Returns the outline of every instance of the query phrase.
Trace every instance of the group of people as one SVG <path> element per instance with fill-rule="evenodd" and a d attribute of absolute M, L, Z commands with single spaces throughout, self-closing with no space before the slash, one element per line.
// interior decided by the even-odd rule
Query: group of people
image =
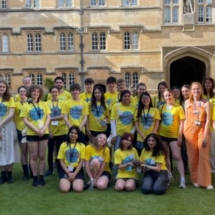
<path fill-rule="evenodd" d="M 206 78 L 202 84 L 194 82 L 190 85 L 184 85 L 180 88 L 176 86 L 169 89 L 167 84 L 163 81 L 158 84 L 158 95 L 151 97 L 145 83 L 138 83 L 134 95 L 128 90 L 124 79 L 117 79 L 111 76 L 107 80 L 107 93 L 102 85 L 94 85 L 94 80 L 90 78 L 85 79 L 85 92 L 82 92 L 80 85 L 75 83 L 70 86 L 70 92 L 64 88 L 64 78 L 56 77 L 47 97 L 47 101 L 43 101 L 44 93 L 40 86 L 32 85 L 30 77 L 24 77 L 23 86 L 18 87 L 18 94 L 13 98 L 5 81 L 0 80 L 0 163 L 1 173 L 0 184 L 13 183 L 12 171 L 14 162 L 21 162 L 23 169 L 23 180 L 28 180 L 33 177 L 33 187 L 46 186 L 45 177 L 52 175 L 56 166 L 59 177 L 59 187 L 62 192 L 74 191 L 81 192 L 87 187 L 102 190 L 107 188 L 113 177 L 116 191 L 132 191 L 136 189 L 137 185 L 141 184 L 141 190 L 144 194 L 153 193 L 159 195 L 164 194 L 173 178 L 172 173 L 172 158 L 176 160 L 176 165 L 180 178 L 179 188 L 186 188 L 185 173 L 189 165 L 191 181 L 194 186 L 213 190 L 211 179 L 211 172 L 215 171 L 215 84 L 213 78 Z M 48 170 L 45 172 L 46 154 L 48 147 Z"/>

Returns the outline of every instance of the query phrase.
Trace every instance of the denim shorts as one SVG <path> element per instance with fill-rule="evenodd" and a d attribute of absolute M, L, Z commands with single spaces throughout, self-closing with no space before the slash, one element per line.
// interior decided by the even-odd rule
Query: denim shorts
<path fill-rule="evenodd" d="M 61 168 L 60 169 L 58 173 L 59 175 L 59 179 L 68 179 L 68 176 L 66 172 Z M 75 179 L 79 179 L 84 180 L 84 174 L 83 167 L 78 173 L 75 178 Z M 74 168 L 73 172 L 75 172 L 76 168 Z"/>

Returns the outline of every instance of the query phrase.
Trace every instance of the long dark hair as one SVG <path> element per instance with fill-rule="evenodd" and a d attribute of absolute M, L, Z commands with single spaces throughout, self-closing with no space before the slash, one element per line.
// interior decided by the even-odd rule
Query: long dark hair
<path fill-rule="evenodd" d="M 6 90 L 2 96 L 2 102 L 7 101 L 9 101 L 11 97 L 10 90 L 9 92 L 9 87 L 6 81 L 2 80 L 0 80 L 0 83 L 2 83 L 6 86 Z"/>
<path fill-rule="evenodd" d="M 182 95 L 181 88 L 177 86 L 173 86 L 171 90 L 172 90 L 172 91 L 176 89 L 179 90 L 180 94 L 179 99 L 178 97 L 179 103 L 181 106 L 184 100 Z M 175 100 L 176 100 L 176 99 L 175 98 Z"/>
<path fill-rule="evenodd" d="M 161 138 L 156 134 L 154 133 L 149 134 L 145 139 L 144 142 L 145 149 L 146 151 L 150 151 L 150 149 L 148 144 L 148 140 L 151 136 L 154 140 L 155 138 L 156 144 L 153 150 L 152 155 L 152 156 L 156 157 L 157 156 L 162 155 L 166 156 L 167 152 L 167 151 L 163 143 L 162 142 Z"/>
<path fill-rule="evenodd" d="M 77 137 L 76 143 L 79 143 L 80 141 L 80 137 L 81 133 L 79 127 L 77 126 L 71 126 L 69 129 L 68 133 L 66 137 L 67 145 L 68 147 L 70 144 L 70 133 L 73 129 L 76 130 L 76 131 L 78 135 L 78 139 Z"/>
<path fill-rule="evenodd" d="M 94 109 L 92 108 L 97 108 L 96 99 L 96 98 L 94 94 L 95 90 L 98 89 L 101 93 L 101 97 L 100 99 L 101 107 L 103 107 L 106 111 L 107 107 L 106 109 L 105 98 L 103 89 L 99 86 L 94 86 L 93 90 L 92 95 L 90 106 L 90 110 Z"/>
<path fill-rule="evenodd" d="M 127 150 L 131 150 L 132 149 L 133 141 L 133 135 L 130 133 L 124 133 L 121 137 L 120 145 L 119 146 L 122 151 L 123 149 L 123 142 L 121 141 L 126 140 L 128 140 L 128 138 L 131 138 L 131 145 L 129 146 Z"/>
<path fill-rule="evenodd" d="M 149 93 L 147 92 L 143 92 L 140 97 L 138 104 L 138 108 L 137 117 L 138 118 L 141 116 L 142 112 L 143 109 L 144 111 L 144 106 L 142 102 L 142 98 L 144 95 L 149 97 L 150 99 L 149 108 L 153 107 L 152 100 L 152 99 Z"/>
<path fill-rule="evenodd" d="M 159 91 L 159 86 L 162 85 L 166 87 L 167 89 L 168 87 L 168 86 L 166 82 L 164 81 L 162 81 L 158 83 L 158 98 L 160 102 L 161 98 L 161 95 Z"/>
<path fill-rule="evenodd" d="M 209 91 L 209 98 L 212 98 L 213 96 L 213 90 L 215 86 L 215 82 L 213 78 L 209 77 L 205 78 L 202 85 L 203 89 L 204 96 L 205 94 L 207 96 L 208 93 L 206 88 L 205 87 L 205 83 L 207 80 L 211 82 L 212 84 L 212 86 L 210 90 Z"/>

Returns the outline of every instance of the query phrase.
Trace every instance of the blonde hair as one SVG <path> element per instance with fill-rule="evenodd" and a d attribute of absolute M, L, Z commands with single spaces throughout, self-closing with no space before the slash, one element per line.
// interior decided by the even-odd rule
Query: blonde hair
<path fill-rule="evenodd" d="M 94 143 L 93 141 L 93 145 L 97 150 L 99 145 L 98 142 L 98 138 L 102 135 L 104 135 L 106 138 L 106 144 L 103 145 L 105 146 L 101 146 L 105 149 L 107 145 L 107 136 L 103 133 L 99 134 L 95 137 Z"/>
<path fill-rule="evenodd" d="M 190 87 L 190 91 L 189 100 L 191 102 L 194 100 L 192 92 L 192 89 L 193 85 L 198 85 L 201 91 L 200 98 L 200 100 L 203 99 L 203 88 L 201 84 L 202 83 L 196 82 L 192 82 Z"/>

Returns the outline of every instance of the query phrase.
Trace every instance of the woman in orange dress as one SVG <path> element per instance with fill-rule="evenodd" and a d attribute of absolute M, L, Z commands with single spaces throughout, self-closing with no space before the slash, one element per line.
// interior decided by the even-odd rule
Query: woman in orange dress
<path fill-rule="evenodd" d="M 203 92 L 202 85 L 198 82 L 193 82 L 191 86 L 190 95 L 189 99 L 185 103 L 185 112 L 186 120 L 184 126 L 184 134 L 186 142 L 188 158 L 190 171 L 191 181 L 195 187 L 200 187 L 198 186 L 204 187 L 207 189 L 213 189 L 213 186 L 211 184 L 211 176 L 209 155 L 210 149 L 209 129 L 210 115 L 210 107 L 209 103 L 203 99 Z"/>

